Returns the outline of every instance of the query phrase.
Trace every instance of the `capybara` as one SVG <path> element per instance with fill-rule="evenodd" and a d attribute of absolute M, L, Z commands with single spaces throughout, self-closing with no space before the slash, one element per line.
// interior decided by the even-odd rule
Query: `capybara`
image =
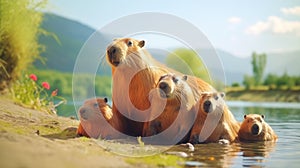
<path fill-rule="evenodd" d="M 223 99 L 225 95 L 223 92 L 203 92 L 201 98 L 199 102 L 199 107 L 197 115 L 196 120 L 192 129 L 191 133 L 190 142 L 193 143 L 205 143 L 218 142 L 225 139 L 231 142 L 235 141 L 237 136 L 237 132 L 239 129 L 239 123 L 235 119 L 231 112 L 230 112 Z"/>
<path fill-rule="evenodd" d="M 275 141 L 277 140 L 277 136 L 269 124 L 264 121 L 265 116 L 264 115 L 254 114 L 246 114 L 248 115 L 244 115 L 244 120 L 242 123 L 238 133 L 238 139 L 241 141 Z"/>
<path fill-rule="evenodd" d="M 120 118 L 120 127 L 125 129 L 124 133 L 131 136 L 141 136 L 143 133 L 143 126 L 151 116 L 151 108 L 156 107 L 157 100 L 151 99 L 152 91 L 156 89 L 160 77 L 167 73 L 173 73 L 177 76 L 182 76 L 183 74 L 165 66 L 154 59 L 151 55 L 145 48 L 145 40 L 138 40 L 130 38 L 121 38 L 115 40 L 107 47 L 106 58 L 112 69 L 112 79 L 113 83 L 112 90 L 112 97 L 113 103 L 112 110 L 114 115 L 117 114 Z M 200 101 L 201 93 L 204 92 L 215 92 L 215 89 L 211 85 L 199 78 L 193 76 L 189 76 L 187 82 L 193 93 L 195 99 L 191 103 L 195 102 L 195 104 Z M 236 123 L 234 118 L 225 104 L 224 113 L 229 116 L 225 126 L 231 131 L 232 137 L 237 134 Z M 168 105 L 164 108 L 169 108 Z M 233 118 L 231 123 L 231 118 Z"/>
<path fill-rule="evenodd" d="M 119 124 L 118 119 L 119 118 L 113 115 L 111 107 L 107 104 L 107 98 L 93 98 L 85 101 L 78 111 L 78 115 L 80 120 L 80 122 L 79 126 L 77 130 L 77 135 L 80 136 L 84 136 L 94 138 L 104 138 L 108 139 L 113 138 L 117 138 L 119 135 L 117 130 L 115 130 L 115 126 L 117 129 Z"/>
<path fill-rule="evenodd" d="M 159 80 L 157 86 L 159 97 L 153 101 L 158 101 L 152 106 L 157 106 L 160 102 L 164 102 L 166 98 L 166 102 L 165 106 L 159 107 L 153 107 L 151 113 L 151 118 L 149 122 L 145 123 L 143 136 L 149 136 L 158 135 L 151 139 L 153 142 L 156 141 L 161 144 L 163 143 L 168 144 L 172 144 L 184 142 L 188 141 L 189 136 L 189 132 L 194 122 L 195 115 L 191 110 L 195 103 L 193 92 L 187 82 L 189 76 L 185 75 L 181 77 L 174 75 L 176 74 L 169 73 L 162 76 Z M 163 107 L 163 112 L 158 114 L 157 115 L 157 111 L 161 111 L 158 109 Z"/>

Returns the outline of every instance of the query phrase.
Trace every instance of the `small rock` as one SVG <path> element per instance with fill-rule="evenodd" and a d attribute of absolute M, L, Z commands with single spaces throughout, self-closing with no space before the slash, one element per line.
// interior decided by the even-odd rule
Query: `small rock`
<path fill-rule="evenodd" d="M 172 151 L 170 152 L 166 152 L 166 154 L 179 156 L 180 157 L 184 157 L 184 158 L 188 157 L 188 154 L 184 152 L 180 152 Z"/>
<path fill-rule="evenodd" d="M 185 164 L 185 166 L 190 167 L 196 167 L 203 166 L 206 164 L 196 161 L 186 161 Z"/>
<path fill-rule="evenodd" d="M 229 140 L 225 139 L 221 139 L 217 142 L 220 144 L 222 144 L 226 145 L 230 143 Z"/>
<path fill-rule="evenodd" d="M 40 135 L 40 131 L 38 130 L 34 133 L 39 136 Z"/>
<path fill-rule="evenodd" d="M 76 117 L 74 116 L 70 116 L 70 119 L 75 120 L 76 120 Z"/>
<path fill-rule="evenodd" d="M 187 144 L 181 144 L 182 146 L 186 146 L 190 149 L 188 150 L 192 152 L 195 150 L 194 146 L 190 143 L 185 143 Z"/>

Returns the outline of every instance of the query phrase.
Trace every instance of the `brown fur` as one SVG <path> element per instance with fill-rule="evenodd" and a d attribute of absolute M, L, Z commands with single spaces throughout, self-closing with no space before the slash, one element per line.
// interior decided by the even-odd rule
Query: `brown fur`
<path fill-rule="evenodd" d="M 195 102 L 194 96 L 192 91 L 187 82 L 187 76 L 185 75 L 181 78 L 169 73 L 170 74 L 163 75 L 160 79 L 157 86 L 158 92 L 158 97 L 154 98 L 155 104 L 154 106 L 158 106 L 160 104 L 162 106 L 152 108 L 151 115 L 150 113 L 151 118 L 149 120 L 153 119 L 152 121 L 145 123 L 143 136 L 150 136 L 158 134 L 164 131 L 167 131 L 161 134 L 157 140 L 160 143 L 170 143 L 172 144 L 180 142 L 186 142 L 189 137 L 189 132 L 194 122 L 194 114 L 191 110 Z M 164 104 L 161 102 L 167 102 Z"/>
<path fill-rule="evenodd" d="M 82 136 L 84 136 L 94 138 L 99 138 L 99 136 L 102 138 L 117 138 L 118 136 L 118 132 L 113 128 L 116 127 L 118 128 L 119 123 L 118 118 L 118 117 L 113 116 L 112 110 L 111 108 L 107 103 L 107 99 L 97 98 L 92 98 L 94 99 L 89 99 L 84 102 L 83 106 L 80 107 L 79 112 L 80 123 L 77 130 L 77 135 Z"/>
<path fill-rule="evenodd" d="M 275 141 L 277 140 L 277 136 L 269 124 L 264 121 L 264 117 L 263 115 L 253 114 L 249 114 L 244 116 L 244 120 L 241 125 L 240 129 L 238 133 L 238 137 L 240 141 Z M 254 126 L 256 126 L 255 128 L 254 130 Z"/>
<path fill-rule="evenodd" d="M 230 112 L 223 99 L 224 93 L 212 92 L 206 92 L 208 93 L 203 93 L 199 102 L 198 107 L 199 107 L 197 115 L 196 120 L 192 129 L 190 138 L 190 142 L 195 143 L 204 143 L 217 142 L 222 139 L 225 139 L 232 143 L 236 139 L 239 128 L 239 123 L 235 119 L 231 112 Z M 211 105 L 205 105 L 206 101 L 211 102 Z"/>
<path fill-rule="evenodd" d="M 129 38 L 122 38 L 114 41 L 107 49 L 107 62 L 111 65 L 113 77 L 113 105 L 112 109 L 114 114 L 118 114 L 122 113 L 120 120 L 122 128 L 126 128 L 125 133 L 129 135 L 136 136 L 142 135 L 144 122 L 150 118 L 151 111 L 151 107 L 155 105 L 156 101 L 150 102 L 149 97 L 155 88 L 160 77 L 165 74 L 170 72 L 180 76 L 182 74 L 172 69 L 168 68 L 157 61 L 144 49 L 143 49 L 145 42 Z M 203 80 L 192 76 L 188 76 L 189 80 L 187 82 L 192 90 L 194 97 L 194 102 L 198 102 L 202 91 L 215 91 L 215 89 Z M 170 107 L 175 105 L 171 104 L 164 108 L 173 111 L 177 111 Z M 178 106 L 178 102 L 174 104 Z M 229 110 L 227 113 L 231 113 Z"/>

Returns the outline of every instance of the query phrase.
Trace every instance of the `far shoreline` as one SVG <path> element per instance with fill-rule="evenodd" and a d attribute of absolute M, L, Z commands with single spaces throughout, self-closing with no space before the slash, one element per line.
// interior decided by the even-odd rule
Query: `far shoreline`
<path fill-rule="evenodd" d="M 281 102 L 292 103 L 290 102 L 296 103 L 300 103 L 300 90 L 292 91 L 294 90 L 270 90 L 266 91 L 262 90 L 242 90 L 238 91 L 230 91 L 226 92 L 226 100 L 229 101 L 234 101 L 253 102 Z"/>

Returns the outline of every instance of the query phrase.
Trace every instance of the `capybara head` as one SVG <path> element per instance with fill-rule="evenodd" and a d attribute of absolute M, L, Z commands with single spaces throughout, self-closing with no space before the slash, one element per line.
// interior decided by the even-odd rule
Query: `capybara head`
<path fill-rule="evenodd" d="M 83 105 L 80 108 L 78 112 L 79 117 L 80 121 L 80 124 L 77 130 L 77 135 L 82 136 L 90 137 L 94 138 L 98 138 L 101 132 L 102 130 L 102 132 L 108 128 L 105 128 L 107 121 L 111 119 L 113 115 L 111 107 L 107 104 L 107 98 L 92 98 L 94 99 L 89 99 L 85 101 Z"/>
<path fill-rule="evenodd" d="M 263 132 L 266 131 L 264 127 L 268 124 L 264 122 L 264 115 L 254 114 L 247 114 L 249 115 L 244 115 L 244 120 L 241 125 L 240 129 L 238 133 L 239 139 L 244 140 L 254 141 L 263 139 Z"/>
<path fill-rule="evenodd" d="M 182 82 L 187 80 L 187 76 L 185 75 L 180 78 L 180 77 L 175 76 L 175 74 L 169 73 L 160 77 L 158 84 L 159 85 L 157 85 L 160 90 L 160 96 L 164 98 L 173 98 L 177 96 L 180 96 L 181 91 L 185 88 L 182 87 L 184 87 Z"/>
<path fill-rule="evenodd" d="M 205 92 L 201 94 L 200 106 L 201 110 L 199 111 L 204 111 L 205 113 L 209 113 L 214 111 L 216 109 L 217 101 L 219 101 L 219 99 L 223 99 L 225 95 L 225 93 L 221 92 Z"/>
<path fill-rule="evenodd" d="M 106 56 L 108 61 L 112 66 L 116 67 L 126 59 L 126 56 L 134 56 L 136 52 L 142 48 L 145 44 L 145 41 L 143 40 L 140 41 L 135 39 L 129 38 L 121 38 L 119 39 L 115 39 L 112 44 L 111 44 L 107 47 Z"/>
<path fill-rule="evenodd" d="M 95 99 L 90 99 L 85 101 L 83 105 L 83 106 L 80 107 L 79 112 L 79 117 L 81 120 L 88 121 L 96 120 L 100 119 L 98 117 L 103 115 L 105 118 L 105 119 L 109 120 L 112 116 L 111 109 L 111 107 L 107 104 L 108 100 L 107 98 L 97 98 Z"/>
<path fill-rule="evenodd" d="M 252 135 L 255 136 L 259 135 L 262 131 L 262 124 L 264 121 L 264 115 L 252 114 L 248 114 L 250 115 L 244 115 L 244 120 L 242 124 L 242 125 L 246 127 L 247 129 L 246 131 Z"/>
<path fill-rule="evenodd" d="M 242 141 L 272 141 L 277 139 L 277 136 L 273 130 L 269 125 L 269 124 L 264 121 L 264 115 L 254 114 L 246 114 L 248 115 L 244 115 L 244 120 L 241 125 L 240 129 L 238 133 L 238 138 Z"/>

